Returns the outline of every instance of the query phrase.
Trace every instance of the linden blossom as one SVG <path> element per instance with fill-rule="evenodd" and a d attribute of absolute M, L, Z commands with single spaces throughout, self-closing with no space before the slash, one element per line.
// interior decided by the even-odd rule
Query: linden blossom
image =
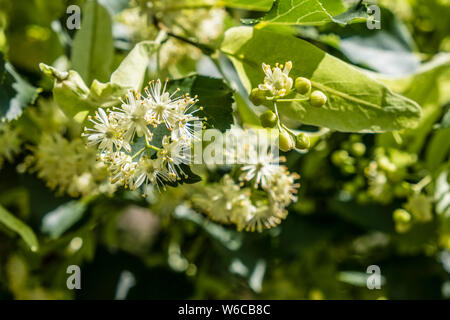
<path fill-rule="evenodd" d="M 192 306 L 188 306 L 188 304 L 185 304 L 185 306 L 180 306 L 178 312 L 179 315 L 202 315 L 206 316 L 207 319 L 211 314 L 213 307 Z"/>
<path fill-rule="evenodd" d="M 125 99 L 120 99 L 121 105 L 112 110 L 99 108 L 95 115 L 94 119 L 90 118 L 94 128 L 86 128 L 83 136 L 87 136 L 87 145 L 97 145 L 99 157 L 109 169 L 112 181 L 117 182 L 131 189 L 137 189 L 143 184 L 151 184 L 157 188 L 167 182 L 171 183 L 188 177 L 181 165 L 190 165 L 192 161 L 190 154 L 191 145 L 195 139 L 194 123 L 205 121 L 207 119 L 198 117 L 194 114 L 203 108 L 193 108 L 198 101 L 197 96 L 191 98 L 188 92 L 179 96 L 180 89 L 176 89 L 172 94 L 167 91 L 168 80 L 163 84 L 159 80 L 149 82 L 149 87 L 145 88 L 145 96 L 130 90 L 127 94 Z M 168 131 L 162 140 L 163 144 L 161 148 L 154 145 L 151 127 L 155 128 L 160 124 L 164 124 Z M 140 140 L 145 146 L 135 151 L 131 146 Z M 151 155 L 156 151 L 156 158 Z"/>

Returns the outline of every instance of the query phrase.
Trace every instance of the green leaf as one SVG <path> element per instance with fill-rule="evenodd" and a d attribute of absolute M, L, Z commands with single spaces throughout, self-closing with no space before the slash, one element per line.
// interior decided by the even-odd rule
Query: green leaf
<path fill-rule="evenodd" d="M 218 129 L 223 132 L 230 128 L 230 127 L 233 122 L 232 110 L 233 96 L 233 92 L 222 80 L 208 77 L 196 75 L 181 79 L 170 81 L 169 86 L 174 89 L 179 87 L 182 92 L 190 93 L 191 97 L 198 95 L 199 102 L 195 105 L 198 107 L 202 106 L 203 110 L 195 114 L 198 116 L 207 118 L 206 125 L 208 127 Z"/>
<path fill-rule="evenodd" d="M 57 238 L 60 236 L 77 222 L 81 219 L 86 209 L 86 204 L 81 201 L 69 201 L 46 214 L 42 221 L 41 231 L 49 235 L 53 238 Z"/>
<path fill-rule="evenodd" d="M 117 70 L 112 74 L 110 82 L 104 83 L 94 80 L 90 88 L 85 83 L 79 73 L 73 70 L 68 72 L 60 71 L 53 67 L 41 63 L 40 68 L 43 73 L 54 79 L 53 95 L 55 100 L 67 115 L 74 118 L 79 122 L 83 122 L 88 114 L 99 107 L 109 107 L 119 103 L 118 98 L 124 96 L 128 89 L 132 89 L 139 90 L 145 77 L 145 73 L 147 68 L 147 63 L 158 44 L 149 41 L 145 41 L 137 44 L 133 50 L 125 58 L 119 66 Z"/>
<path fill-rule="evenodd" d="M 434 199 L 436 202 L 436 212 L 448 221 L 450 217 L 450 179 L 449 181 L 450 176 L 448 171 L 444 170 L 439 175 L 436 180 L 435 186 L 435 190 Z"/>
<path fill-rule="evenodd" d="M 355 21 L 353 20 L 360 21 L 367 19 L 367 9 L 363 4 L 350 8 L 346 13 L 345 8 L 341 0 L 328 0 L 324 1 L 314 0 L 277 0 L 270 12 L 262 19 L 262 23 L 277 24 L 300 25 L 322 25 L 330 22 L 334 22 L 345 25 L 346 24 Z"/>
<path fill-rule="evenodd" d="M 443 129 L 448 128 L 450 127 L 450 108 L 449 108 L 443 117 L 443 118 L 441 122 L 438 126 L 438 127 Z"/>
<path fill-rule="evenodd" d="M 241 79 L 248 92 L 259 84 L 263 82 L 264 76 L 261 66 L 263 62 L 273 65 L 277 62 L 282 63 L 289 61 L 293 61 L 293 68 L 290 74 L 291 78 L 306 77 L 311 79 L 313 88 L 323 91 L 328 97 L 328 101 L 325 106 L 318 108 L 312 107 L 308 101 L 298 102 L 278 103 L 278 111 L 285 116 L 302 122 L 306 124 L 315 125 L 346 132 L 381 132 L 414 127 L 420 118 L 421 110 L 417 103 L 393 92 L 383 84 L 369 77 L 357 69 L 336 58 L 329 55 L 307 42 L 290 35 L 248 27 L 238 27 L 227 30 L 221 48 L 222 52 L 228 55 L 234 64 Z M 276 42 L 275 50 L 271 44 Z"/>
<path fill-rule="evenodd" d="M 423 114 L 419 124 L 414 130 L 406 130 L 400 134 L 404 144 L 409 152 L 420 152 L 429 134 L 440 117 L 442 113 L 442 107 L 450 101 L 450 91 L 447 89 L 450 84 L 450 54 L 439 54 L 431 61 L 421 66 L 415 74 L 402 78 L 393 78 L 377 74 L 373 74 L 376 79 L 381 81 L 397 92 L 419 103 L 423 109 Z M 382 134 L 377 139 L 382 142 L 384 146 L 397 145 L 391 134 Z"/>
<path fill-rule="evenodd" d="M 28 104 L 33 103 L 41 90 L 32 86 L 25 81 L 20 76 L 9 63 L 6 63 L 1 52 L 0 53 L 0 121 L 10 121 L 19 117 L 22 113 L 24 108 L 28 106 Z"/>
<path fill-rule="evenodd" d="M 240 93 L 235 93 L 234 96 L 236 103 L 237 110 L 241 119 L 243 123 L 252 125 L 261 126 L 261 123 L 259 118 L 256 114 L 251 108 L 245 99 L 238 94 Z"/>
<path fill-rule="evenodd" d="M 150 41 L 144 41 L 137 44 L 122 62 L 116 71 L 112 74 L 110 82 L 126 88 L 131 88 L 138 91 L 142 86 L 145 74 L 150 57 L 155 53 L 159 45 L 157 43 Z"/>
<path fill-rule="evenodd" d="M 257 11 L 267 12 L 268 11 L 272 8 L 274 1 L 275 0 L 251 0 L 253 1 L 245 0 L 219 0 L 217 5 L 221 5 L 232 8 L 244 9 L 248 10 Z"/>
<path fill-rule="evenodd" d="M 330 199 L 329 204 L 330 208 L 343 219 L 351 223 L 359 226 L 368 230 L 377 230 L 391 233 L 395 231 L 394 223 L 392 219 L 392 213 L 395 207 L 386 207 L 379 205 L 361 205 L 353 201 L 348 202 L 346 201 L 340 201 L 336 199 Z"/>
<path fill-rule="evenodd" d="M 66 115 L 78 119 L 81 123 L 89 112 L 90 108 L 92 110 L 96 107 L 89 100 L 90 91 L 79 74 L 72 70 L 68 72 L 62 72 L 41 62 L 40 67 L 41 71 L 54 79 L 53 96 Z"/>
<path fill-rule="evenodd" d="M 110 75 L 114 52 L 112 30 L 111 17 L 106 9 L 94 0 L 89 0 L 83 8 L 83 18 L 80 30 L 76 34 L 73 43 L 71 57 L 73 67 L 81 76 L 88 85 L 95 79 L 102 81 L 107 81 Z"/>
<path fill-rule="evenodd" d="M 382 23 L 382 28 L 371 30 L 367 28 L 366 24 L 353 25 L 348 28 L 342 28 L 338 26 L 331 29 L 330 33 L 335 36 L 339 36 L 340 40 L 336 48 L 342 52 L 352 63 L 374 70 L 378 72 L 394 76 L 402 76 L 413 73 L 420 66 L 419 59 L 413 52 L 416 46 L 406 26 L 390 11 L 386 9 L 381 9 Z"/>
<path fill-rule="evenodd" d="M 368 18 L 367 8 L 363 3 L 359 3 L 354 6 L 353 6 L 346 11 L 342 13 L 341 14 L 338 10 L 336 14 L 332 19 L 332 20 L 338 24 L 344 25 L 350 23 L 365 22 Z M 329 7 L 328 12 L 332 13 L 331 9 Z M 329 2 L 322 2 L 324 4 Z"/>
<path fill-rule="evenodd" d="M 13 231 L 19 234 L 26 243 L 30 247 L 31 251 L 35 252 L 38 250 L 39 246 L 36 236 L 31 228 L 18 219 L 4 208 L 0 205 L 0 222 Z"/>
<path fill-rule="evenodd" d="M 436 131 L 430 140 L 428 144 L 426 153 L 425 158 L 425 163 L 428 170 L 434 171 L 440 168 L 440 164 L 448 162 L 450 154 L 450 128 L 446 128 L 441 130 Z"/>

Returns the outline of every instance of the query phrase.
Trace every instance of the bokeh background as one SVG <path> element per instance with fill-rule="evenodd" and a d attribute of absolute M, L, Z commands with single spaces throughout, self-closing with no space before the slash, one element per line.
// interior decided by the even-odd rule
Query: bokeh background
<path fill-rule="evenodd" d="M 289 217 L 276 228 L 259 233 L 238 232 L 233 227 L 214 223 L 185 204 L 196 187 L 190 185 L 173 188 L 146 198 L 135 192 L 105 184 L 106 173 L 95 160 L 95 151 L 85 149 L 80 125 L 65 115 L 52 97 L 52 81 L 38 69 L 41 62 L 66 70 L 71 68 L 71 49 L 76 31 L 66 28 L 67 6 L 75 4 L 83 8 L 85 1 L 45 0 L 0 0 L 0 50 L 2 54 L 2 82 L 0 89 L 2 117 L 10 94 L 5 74 L 15 72 L 16 85 L 26 89 L 20 100 L 39 94 L 16 119 L 0 124 L 0 207 L 28 225 L 39 240 L 39 250 L 35 251 L 26 228 L 16 233 L 0 222 L 0 299 L 369 299 L 450 299 L 450 206 L 449 161 L 450 139 L 449 123 L 450 83 L 450 0 L 411 0 L 381 1 L 381 30 L 369 30 L 365 23 L 343 27 L 333 24 L 295 28 L 296 34 L 344 61 L 374 73 L 394 90 L 418 102 L 425 112 L 418 128 L 385 134 L 351 134 L 332 132 L 324 137 L 307 153 L 286 153 L 289 169 L 301 174 L 299 200 L 289 207 Z M 148 17 L 147 1 L 158 7 L 158 1 L 99 0 L 110 16 L 114 48 L 111 70 L 115 69 L 137 41 L 157 38 L 158 34 Z M 219 41 L 226 28 L 260 17 L 262 13 L 239 9 L 206 7 L 167 14 L 162 18 L 178 32 L 191 34 L 202 43 L 214 44 Z M 149 76 L 177 78 L 194 72 L 221 77 L 213 65 L 199 50 L 171 38 L 164 45 L 159 55 L 160 70 L 149 67 Z M 82 271 L 82 290 L 67 290 L 68 265 L 79 265 Z M 371 265 L 380 266 L 383 282 L 380 290 L 368 290 L 366 268 Z"/>

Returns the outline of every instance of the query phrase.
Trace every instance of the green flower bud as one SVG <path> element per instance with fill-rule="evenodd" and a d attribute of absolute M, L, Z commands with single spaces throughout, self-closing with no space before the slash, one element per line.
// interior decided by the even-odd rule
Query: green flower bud
<path fill-rule="evenodd" d="M 405 233 L 411 229 L 411 224 L 397 223 L 395 225 L 395 230 L 399 233 Z"/>
<path fill-rule="evenodd" d="M 261 125 L 266 128 L 272 128 L 277 124 L 278 120 L 278 118 L 275 113 L 270 110 L 268 110 L 261 114 L 260 119 Z"/>
<path fill-rule="evenodd" d="M 341 168 L 344 173 L 347 174 L 354 174 L 356 171 L 356 167 L 354 165 L 350 164 L 346 164 Z"/>
<path fill-rule="evenodd" d="M 408 196 L 411 192 L 411 186 L 408 182 L 404 181 L 402 181 L 402 182 L 396 185 L 394 189 L 394 193 L 396 197 L 404 197 Z"/>
<path fill-rule="evenodd" d="M 333 153 L 331 159 L 334 165 L 335 164 L 336 166 L 340 166 L 342 165 L 349 159 L 349 155 L 347 151 L 343 150 L 338 150 L 334 152 Z"/>
<path fill-rule="evenodd" d="M 367 204 L 370 200 L 370 198 L 368 194 L 364 192 L 361 192 L 357 194 L 357 199 L 358 203 L 363 204 Z"/>
<path fill-rule="evenodd" d="M 311 82 L 309 79 L 301 77 L 297 77 L 295 81 L 295 87 L 298 93 L 304 95 L 310 92 L 311 88 L 312 87 Z"/>
<path fill-rule="evenodd" d="M 310 139 L 308 135 L 304 133 L 300 133 L 296 138 L 296 148 L 299 149 L 306 149 L 310 148 Z"/>
<path fill-rule="evenodd" d="M 393 217 L 395 224 L 395 228 L 398 233 L 404 233 L 408 231 L 411 227 L 412 226 L 411 222 L 412 218 L 411 214 L 407 211 L 403 209 L 398 209 L 393 212 Z"/>
<path fill-rule="evenodd" d="M 289 133 L 284 130 L 283 130 L 279 132 L 279 147 L 281 151 L 286 152 L 291 151 L 295 146 L 295 142 L 293 138 Z"/>
<path fill-rule="evenodd" d="M 391 162 L 389 158 L 385 156 L 381 156 L 377 161 L 378 164 L 380 168 L 386 172 L 390 173 L 394 173 L 397 169 L 397 166 L 392 162 Z"/>
<path fill-rule="evenodd" d="M 410 213 L 404 209 L 396 209 L 393 214 L 393 218 L 396 223 L 399 223 L 406 224 L 410 223 L 412 218 Z"/>
<path fill-rule="evenodd" d="M 313 91 L 310 97 L 310 102 L 313 107 L 321 107 L 326 104 L 327 100 L 327 96 L 321 91 Z"/>
<path fill-rule="evenodd" d="M 260 88 L 253 88 L 249 96 L 249 100 L 255 105 L 258 106 L 262 104 L 266 99 L 265 93 L 264 91 L 259 89 Z"/>
<path fill-rule="evenodd" d="M 359 157 L 363 156 L 366 151 L 366 147 L 363 143 L 359 142 L 356 142 L 352 144 L 351 149 L 352 154 L 358 157 Z"/>

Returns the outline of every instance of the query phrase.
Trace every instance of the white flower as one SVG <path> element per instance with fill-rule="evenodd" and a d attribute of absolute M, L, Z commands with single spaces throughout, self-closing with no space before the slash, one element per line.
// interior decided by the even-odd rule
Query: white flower
<path fill-rule="evenodd" d="M 269 194 L 272 202 L 277 204 L 281 207 L 285 207 L 289 206 L 292 202 L 297 200 L 297 194 L 300 184 L 295 182 L 301 177 L 295 173 L 289 173 L 285 166 L 279 166 L 278 170 L 273 174 L 273 178 L 270 184 L 266 190 Z"/>
<path fill-rule="evenodd" d="M 265 150 L 257 150 L 257 155 L 256 161 L 252 161 L 253 163 L 245 165 L 241 168 L 242 173 L 240 177 L 240 180 L 250 181 L 254 180 L 254 186 L 260 185 L 264 189 L 268 188 L 280 168 L 280 162 L 285 161 L 284 157 L 280 157 L 274 151 L 279 149 L 272 146 L 267 146 L 267 148 L 262 148 Z"/>
<path fill-rule="evenodd" d="M 142 100 L 138 99 L 134 92 L 130 89 L 128 92 L 126 101 L 121 100 L 122 103 L 121 108 L 114 108 L 119 111 L 113 112 L 111 113 L 117 117 L 119 122 L 121 126 L 125 129 L 124 140 L 127 142 L 132 142 L 136 133 L 140 137 L 144 135 L 147 142 L 151 141 L 152 137 L 152 134 L 148 128 L 149 123 L 151 122 L 146 119 L 148 109 Z"/>
<path fill-rule="evenodd" d="M 167 165 L 169 173 L 172 178 L 180 179 L 180 174 L 187 177 L 186 173 L 182 170 L 181 165 L 183 164 L 187 165 L 191 164 L 192 160 L 191 149 L 191 141 L 183 138 L 178 139 L 170 141 L 170 137 L 166 136 L 162 140 L 163 148 L 159 153 L 163 160 Z"/>
<path fill-rule="evenodd" d="M 266 76 L 264 80 L 264 83 L 259 85 L 259 90 L 270 91 L 273 96 L 283 96 L 287 94 L 291 89 L 293 85 L 293 79 L 289 77 L 289 73 L 292 68 L 292 62 L 288 61 L 285 65 L 283 70 L 280 69 L 284 66 L 276 64 L 274 68 L 271 68 L 270 65 L 262 64 L 263 70 Z"/>
<path fill-rule="evenodd" d="M 246 223 L 245 230 L 253 232 L 256 231 L 261 232 L 265 229 L 269 229 L 274 227 L 281 223 L 281 221 L 287 217 L 288 211 L 279 203 L 275 202 L 269 206 L 265 205 L 257 207 L 252 216 Z"/>
<path fill-rule="evenodd" d="M 102 151 L 107 150 L 113 152 L 113 146 L 115 146 L 117 150 L 121 148 L 123 144 L 120 138 L 120 133 L 116 125 L 113 121 L 109 121 L 108 117 L 103 109 L 99 108 L 95 116 L 95 120 L 91 118 L 89 120 L 94 124 L 94 128 L 85 128 L 85 133 L 83 133 L 83 136 L 87 136 L 88 140 L 88 145 L 98 145 L 98 149 Z M 125 143 L 124 146 L 128 147 Z"/>
<path fill-rule="evenodd" d="M 110 163 L 109 169 L 111 174 L 111 182 L 114 183 L 119 182 L 123 185 L 130 185 L 132 181 L 135 168 L 136 168 L 136 163 L 132 161 L 132 157 L 127 154 L 123 152 L 117 152 L 109 159 Z"/>
<path fill-rule="evenodd" d="M 168 170 L 163 166 L 163 162 L 160 158 L 154 159 L 150 159 L 146 156 L 142 156 L 139 160 L 136 167 L 135 178 L 130 188 L 134 190 L 140 187 L 143 183 L 148 184 L 149 182 L 153 185 L 158 187 L 167 181 L 173 181 L 173 178 L 169 174 Z"/>
<path fill-rule="evenodd" d="M 242 230 L 245 228 L 247 221 L 253 217 L 256 210 L 251 201 L 250 197 L 250 193 L 248 189 L 241 189 L 239 185 L 235 183 L 229 175 L 225 175 L 220 182 L 221 183 L 211 184 L 204 188 L 204 193 L 194 195 L 192 199 L 196 206 L 200 207 L 213 220 L 222 223 L 235 223 L 238 229 Z"/>
<path fill-rule="evenodd" d="M 120 107 L 114 107 L 112 111 L 99 108 L 94 120 L 89 119 L 94 123 L 94 127 L 86 130 L 83 135 L 87 136 L 89 145 L 98 144 L 97 159 L 108 169 L 111 183 L 119 183 L 134 190 L 144 184 L 150 183 L 158 187 L 166 182 L 175 182 L 188 175 L 183 171 L 183 166 L 192 164 L 191 148 L 192 142 L 196 139 L 195 132 L 197 128 L 195 121 L 206 120 L 195 115 L 195 113 L 203 108 L 192 108 L 198 100 L 190 97 L 188 93 L 179 97 L 173 97 L 181 90 L 179 89 L 172 94 L 166 92 L 168 80 L 162 87 L 161 80 L 150 82 L 150 87 L 145 89 L 146 97 L 129 90 L 125 99 L 121 101 Z M 162 138 L 162 148 L 153 144 L 153 133 L 150 126 L 154 128 L 163 123 L 169 131 Z M 157 159 L 150 156 L 156 150 Z M 131 148 L 133 142 L 135 147 Z"/>
<path fill-rule="evenodd" d="M 170 95 L 166 90 L 167 84 L 167 80 L 163 88 L 161 82 L 159 79 L 155 82 L 151 82 L 150 87 L 145 89 L 145 92 L 147 96 L 145 100 L 146 105 L 148 109 L 148 118 L 154 119 L 158 123 L 164 123 L 168 129 L 171 129 L 177 121 L 178 121 L 182 118 L 182 114 L 179 109 L 181 104 L 186 103 L 182 97 L 174 98 L 172 97 L 180 91 L 178 90 Z"/>
<path fill-rule="evenodd" d="M 196 130 L 202 130 L 203 126 L 201 122 L 196 125 L 196 121 L 201 121 L 206 119 L 202 118 L 193 115 L 197 112 L 204 109 L 201 107 L 191 111 L 190 110 L 198 100 L 192 99 L 187 98 L 185 103 L 179 105 L 178 110 L 181 116 L 179 120 L 175 124 L 172 133 L 171 132 L 172 139 L 178 139 L 183 137 L 189 140 L 199 140 L 199 137 L 195 135 Z"/>

